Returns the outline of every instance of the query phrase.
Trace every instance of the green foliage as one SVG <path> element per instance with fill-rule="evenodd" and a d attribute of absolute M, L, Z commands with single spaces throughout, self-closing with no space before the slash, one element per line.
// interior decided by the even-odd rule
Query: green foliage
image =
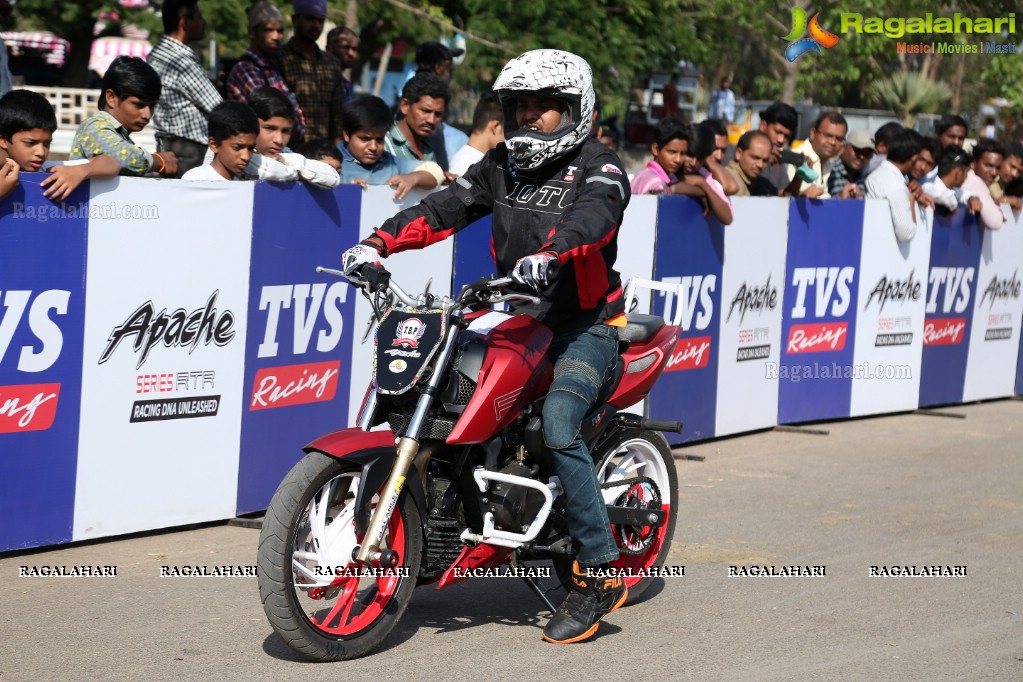
<path fill-rule="evenodd" d="M 945 84 L 932 81 L 919 73 L 911 72 L 901 72 L 887 78 L 878 80 L 869 84 L 866 89 L 873 101 L 882 108 L 892 110 L 902 117 L 906 126 L 912 126 L 918 113 L 940 113 L 941 109 L 951 97 L 951 89 Z"/>
<path fill-rule="evenodd" d="M 399 58 L 412 63 L 415 48 L 421 41 L 450 38 L 456 26 L 468 33 L 468 55 L 455 74 L 454 88 L 470 99 L 490 85 L 508 57 L 539 46 L 566 49 L 587 58 L 594 70 L 595 85 L 608 113 L 624 114 L 631 90 L 655 73 L 666 73 L 685 61 L 701 69 L 705 88 L 726 74 L 733 77 L 733 88 L 746 99 L 776 99 L 788 93 L 793 100 L 811 99 L 821 104 L 854 107 L 874 106 L 863 84 L 885 74 L 919 73 L 936 82 L 947 84 L 952 92 L 951 106 L 969 112 L 980 100 L 999 95 L 1023 107 L 1023 58 L 1019 55 L 899 55 L 895 47 L 899 40 L 876 34 L 841 34 L 838 44 L 820 54 L 807 54 L 791 65 L 783 56 L 791 26 L 791 7 L 803 7 L 810 18 L 819 12 L 821 26 L 840 34 L 841 12 L 855 11 L 866 17 L 950 16 L 958 11 L 965 16 L 1001 17 L 1015 11 L 1020 28 L 1015 36 L 966 36 L 965 42 L 1019 40 L 1023 24 L 1017 0 L 859 0 L 853 6 L 842 0 L 606 0 L 560 0 L 556 2 L 524 2 L 513 0 L 328 0 L 328 19 L 342 25 L 350 2 L 357 10 L 365 60 L 391 41 Z M 63 37 L 82 36 L 102 10 L 117 9 L 123 20 L 152 30 L 154 41 L 162 31 L 159 14 L 147 9 L 124 10 L 116 0 L 19 0 L 15 9 L 20 29 L 50 30 Z M 216 37 L 220 57 L 237 57 L 247 46 L 246 10 L 253 0 L 200 0 L 211 37 Z M 901 39 L 907 42 L 954 41 L 951 35 L 914 36 Z M 279 2 L 290 30 L 291 2 Z M 399 5 L 414 7 L 420 14 Z"/>

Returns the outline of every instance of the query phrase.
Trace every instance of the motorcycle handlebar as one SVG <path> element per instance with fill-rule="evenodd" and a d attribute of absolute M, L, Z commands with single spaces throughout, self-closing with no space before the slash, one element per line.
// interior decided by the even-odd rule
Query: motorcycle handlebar
<path fill-rule="evenodd" d="M 516 283 L 511 277 L 494 278 L 485 277 L 464 287 L 454 302 L 461 305 L 476 302 L 494 303 L 515 300 L 525 301 L 535 304 L 541 302 L 538 297 L 524 293 L 512 291 L 496 296 L 491 295 Z M 401 289 L 390 277 L 390 273 L 381 265 L 366 264 L 360 270 L 361 277 L 346 275 L 343 271 L 318 265 L 316 272 L 341 277 L 353 284 L 371 291 L 388 289 L 404 304 L 411 307 L 418 305 L 418 301 Z"/>
<path fill-rule="evenodd" d="M 411 307 L 417 305 L 417 301 L 410 296 L 390 279 L 390 273 L 381 265 L 366 264 L 361 269 L 361 277 L 348 275 L 341 271 L 336 269 L 319 266 L 315 269 L 317 273 L 329 274 L 346 279 L 353 285 L 372 291 L 388 289 L 404 304 Z"/>
<path fill-rule="evenodd" d="M 540 302 L 539 298 L 530 294 L 513 291 L 494 297 L 490 295 L 515 284 L 514 280 L 510 277 L 505 277 L 493 279 L 489 277 L 484 277 L 465 286 L 458 296 L 457 301 L 469 302 L 475 297 L 475 301 L 493 303 L 515 300 L 520 300 L 536 304 Z"/>

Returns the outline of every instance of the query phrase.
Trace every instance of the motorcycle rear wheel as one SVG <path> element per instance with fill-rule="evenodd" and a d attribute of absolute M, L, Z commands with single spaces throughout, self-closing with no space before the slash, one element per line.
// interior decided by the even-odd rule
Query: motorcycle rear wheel
<path fill-rule="evenodd" d="M 597 478 L 600 485 L 637 478 L 651 479 L 654 487 L 645 482 L 626 486 L 602 488 L 604 503 L 610 505 L 651 503 L 651 493 L 656 493 L 660 499 L 660 508 L 668 514 L 666 523 L 659 527 L 620 528 L 612 525 L 612 530 L 621 553 L 620 558 L 610 565 L 632 572 L 624 578 L 630 592 L 626 605 L 635 603 L 653 582 L 655 576 L 642 574 L 663 565 L 669 552 L 677 518 L 678 479 L 674 460 L 669 445 L 659 432 L 647 430 L 634 430 L 624 432 L 601 447 L 600 451 L 592 453 L 597 464 Z M 554 568 L 563 584 L 567 586 L 571 578 L 572 558 L 558 558 L 553 561 Z"/>
<path fill-rule="evenodd" d="M 362 541 L 354 526 L 354 502 L 360 481 L 361 468 L 353 464 L 314 452 L 299 461 L 279 486 L 267 510 L 260 537 L 258 555 L 259 591 L 267 618 L 276 632 L 290 648 L 309 660 L 338 661 L 363 656 L 381 643 L 395 626 L 409 604 L 422 557 L 422 536 L 419 512 L 409 494 L 402 495 L 391 516 L 381 549 L 390 548 L 399 554 L 398 570 L 388 575 L 358 576 L 359 569 L 351 563 L 352 549 Z"/>

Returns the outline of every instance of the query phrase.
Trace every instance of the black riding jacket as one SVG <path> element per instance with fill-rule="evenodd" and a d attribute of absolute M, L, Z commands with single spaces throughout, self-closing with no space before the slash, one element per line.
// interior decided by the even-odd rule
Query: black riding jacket
<path fill-rule="evenodd" d="M 492 212 L 492 253 L 499 273 L 509 273 L 518 259 L 544 250 L 557 254 L 559 266 L 553 281 L 541 294 L 542 304 L 521 306 L 515 309 L 538 318 L 555 331 L 577 328 L 602 322 L 625 312 L 620 274 L 613 268 L 617 254 L 617 237 L 624 210 L 630 200 L 630 185 L 616 154 L 596 140 L 588 139 L 578 149 L 534 171 L 510 170 L 506 145 L 499 145 L 448 187 L 425 198 L 422 202 L 401 212 L 381 225 L 374 234 L 385 243 L 384 255 L 425 246 L 444 239 Z"/>

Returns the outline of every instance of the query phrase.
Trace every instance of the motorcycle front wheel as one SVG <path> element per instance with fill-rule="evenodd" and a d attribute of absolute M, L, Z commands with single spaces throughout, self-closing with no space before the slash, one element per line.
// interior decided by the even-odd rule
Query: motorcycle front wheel
<path fill-rule="evenodd" d="M 361 484 L 361 469 L 357 465 L 314 452 L 299 461 L 279 486 L 269 506 L 261 530 L 258 553 L 258 580 L 261 599 L 270 624 L 289 647 L 309 660 L 336 661 L 361 657 L 380 644 L 395 626 L 408 605 L 417 579 L 422 553 L 422 535 L 418 510 L 410 495 L 402 494 L 392 513 L 381 548 L 398 552 L 397 568 L 362 570 L 351 562 L 352 550 L 363 541 L 354 524 L 356 494 Z"/>
<path fill-rule="evenodd" d="M 652 583 L 656 568 L 663 566 L 669 552 L 677 518 L 678 479 L 674 460 L 669 445 L 659 432 L 644 430 L 634 430 L 621 433 L 592 454 L 597 464 L 597 479 L 606 505 L 662 509 L 667 515 L 666 523 L 658 527 L 642 526 L 620 526 L 612 524 L 611 529 L 619 549 L 620 558 L 611 565 L 628 570 L 625 580 L 629 590 L 627 605 L 636 602 Z M 571 578 L 572 558 L 553 560 L 554 567 L 563 584 L 567 585 Z"/>

